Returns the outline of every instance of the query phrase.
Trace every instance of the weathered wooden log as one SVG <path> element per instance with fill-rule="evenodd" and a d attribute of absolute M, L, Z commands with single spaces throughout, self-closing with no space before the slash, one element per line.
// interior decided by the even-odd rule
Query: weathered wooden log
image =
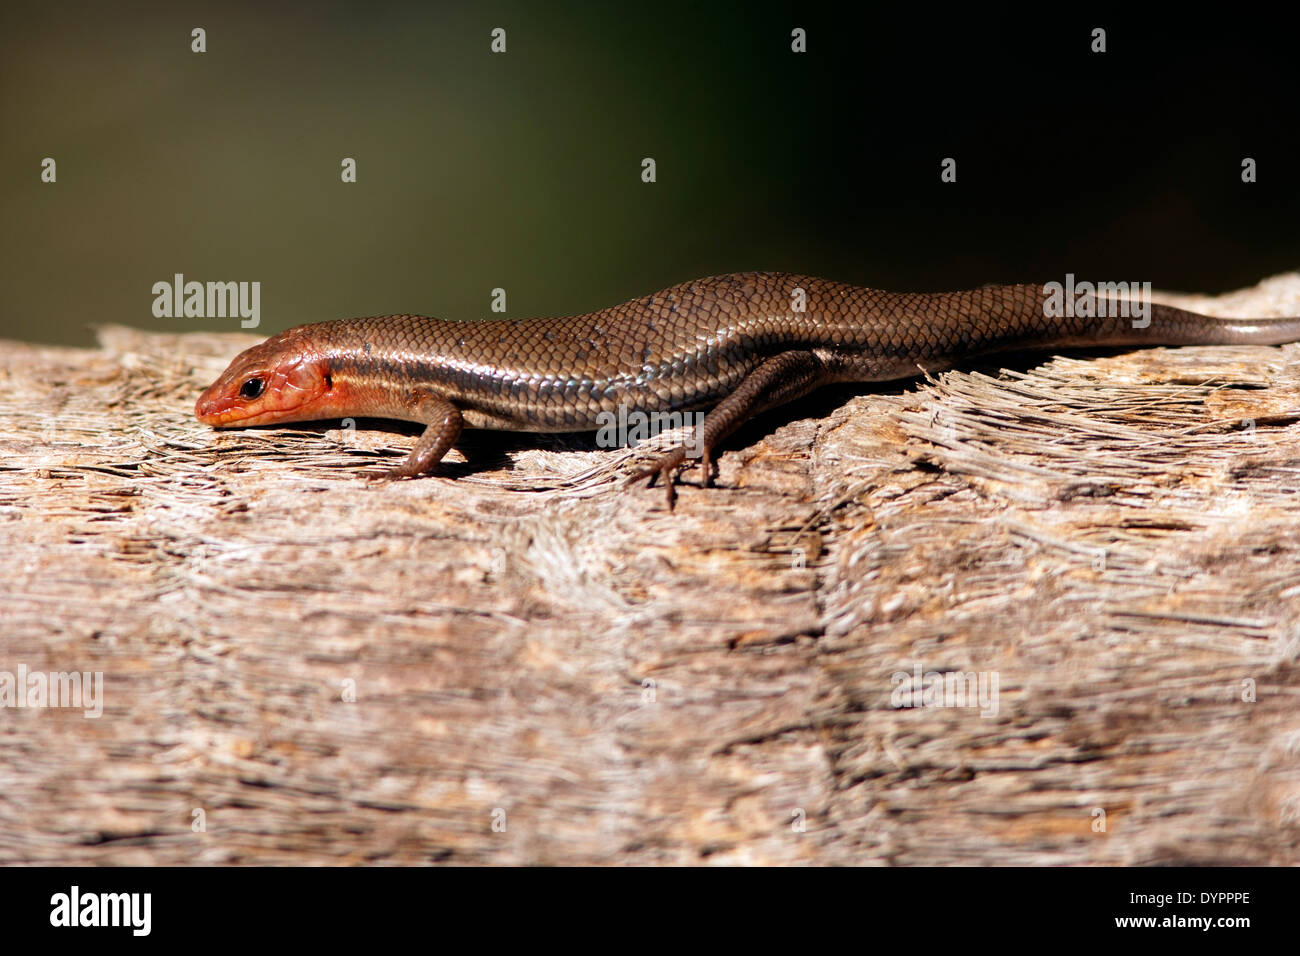
<path fill-rule="evenodd" d="M 402 456 L 418 429 L 366 422 L 214 433 L 192 419 L 193 398 L 253 336 L 152 335 L 110 326 L 94 351 L 0 343 L 0 694 L 6 672 L 14 695 L 0 711 L 0 863 L 429 863 L 1300 863 L 1300 347 L 1171 349 L 1005 360 L 906 384 L 832 391 L 762 417 L 726 445 L 717 489 L 700 489 L 690 471 L 672 515 L 659 491 L 621 487 L 645 448 L 606 452 L 583 437 L 474 435 L 437 477 L 388 484 L 363 480 Z M 1163 297 L 1210 314 L 1300 314 L 1300 273 L 1221 298 Z M 50 674 L 102 674 L 101 708 L 14 705 Z"/>

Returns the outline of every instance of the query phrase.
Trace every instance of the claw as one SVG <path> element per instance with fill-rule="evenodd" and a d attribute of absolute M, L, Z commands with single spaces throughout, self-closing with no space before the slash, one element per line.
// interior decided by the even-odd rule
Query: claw
<path fill-rule="evenodd" d="M 667 496 L 667 502 L 670 512 L 674 508 L 676 497 L 675 485 L 672 474 L 685 463 L 686 457 L 684 448 L 677 448 L 664 454 L 654 463 L 635 472 L 627 482 L 629 484 L 648 478 L 647 487 L 652 487 L 657 479 L 662 475 Z"/>

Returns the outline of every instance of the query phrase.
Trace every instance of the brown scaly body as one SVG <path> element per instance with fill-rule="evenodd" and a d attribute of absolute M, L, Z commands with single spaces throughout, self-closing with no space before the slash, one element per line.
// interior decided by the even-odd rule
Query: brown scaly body
<path fill-rule="evenodd" d="M 528 431 L 581 431 L 599 428 L 601 413 L 711 411 L 700 428 L 707 484 L 712 449 L 746 418 L 832 382 L 890 380 L 951 367 L 976 357 L 1012 350 L 1131 345 L 1276 344 L 1300 339 L 1300 319 L 1220 319 L 1153 304 L 1145 327 L 1126 314 L 1099 318 L 1050 311 L 1043 286 L 1016 285 L 940 294 L 896 294 L 812 277 L 776 273 L 742 273 L 697 280 L 599 311 L 573 317 L 455 322 L 417 316 L 391 316 L 320 323 L 287 330 L 242 353 L 197 402 L 196 415 L 207 424 L 237 426 L 355 416 L 386 417 L 423 422 L 430 426 L 394 477 L 412 477 L 431 469 L 455 443 L 463 426 Z M 641 475 L 670 477 L 687 457 L 679 448 Z"/>

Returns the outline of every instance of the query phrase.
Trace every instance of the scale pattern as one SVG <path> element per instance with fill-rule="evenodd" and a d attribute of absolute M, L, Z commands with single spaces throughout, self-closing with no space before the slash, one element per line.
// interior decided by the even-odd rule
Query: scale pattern
<path fill-rule="evenodd" d="M 1015 285 L 939 294 L 891 293 L 807 276 L 754 271 L 699 279 L 595 312 L 570 317 L 459 322 L 404 314 L 298 326 L 256 348 L 291 348 L 296 341 L 329 355 L 331 366 L 370 402 L 352 413 L 402 417 L 410 388 L 425 388 L 459 407 L 468 426 L 536 431 L 584 430 L 597 427 L 597 415 L 623 407 L 648 412 L 696 410 L 713 406 L 736 389 L 764 360 L 786 351 L 811 351 L 823 367 L 818 382 L 888 380 L 947 368 L 977 356 L 1016 349 L 1046 349 L 1095 345 L 1274 344 L 1300 338 L 1300 319 L 1218 320 L 1165 306 L 1154 306 L 1149 327 L 1135 329 L 1131 317 L 1049 316 L 1041 285 Z"/>

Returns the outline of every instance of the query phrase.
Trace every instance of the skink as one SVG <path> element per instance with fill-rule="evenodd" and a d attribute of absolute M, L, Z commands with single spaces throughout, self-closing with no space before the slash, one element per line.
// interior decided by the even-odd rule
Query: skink
<path fill-rule="evenodd" d="M 1280 344 L 1300 339 L 1300 318 L 1258 319 L 1215 318 L 1155 303 L 1141 319 L 1106 296 L 1086 295 L 1068 301 L 1041 285 L 1008 285 L 939 294 L 899 294 L 801 275 L 755 272 L 703 278 L 598 311 L 571 317 L 448 321 L 409 314 L 324 322 L 291 328 L 241 353 L 196 402 L 198 421 L 215 426 L 234 427 L 358 416 L 394 418 L 428 425 L 407 459 L 387 476 L 414 477 L 430 471 L 456 443 L 464 427 L 540 432 L 593 431 L 619 410 L 650 413 L 707 411 L 694 438 L 702 457 L 704 485 L 710 484 L 713 453 L 723 439 L 749 417 L 830 383 L 887 381 L 940 370 L 997 352 L 1136 345 Z M 675 495 L 672 475 L 688 461 L 687 447 L 677 447 L 632 478 L 664 478 L 671 508 Z"/>

